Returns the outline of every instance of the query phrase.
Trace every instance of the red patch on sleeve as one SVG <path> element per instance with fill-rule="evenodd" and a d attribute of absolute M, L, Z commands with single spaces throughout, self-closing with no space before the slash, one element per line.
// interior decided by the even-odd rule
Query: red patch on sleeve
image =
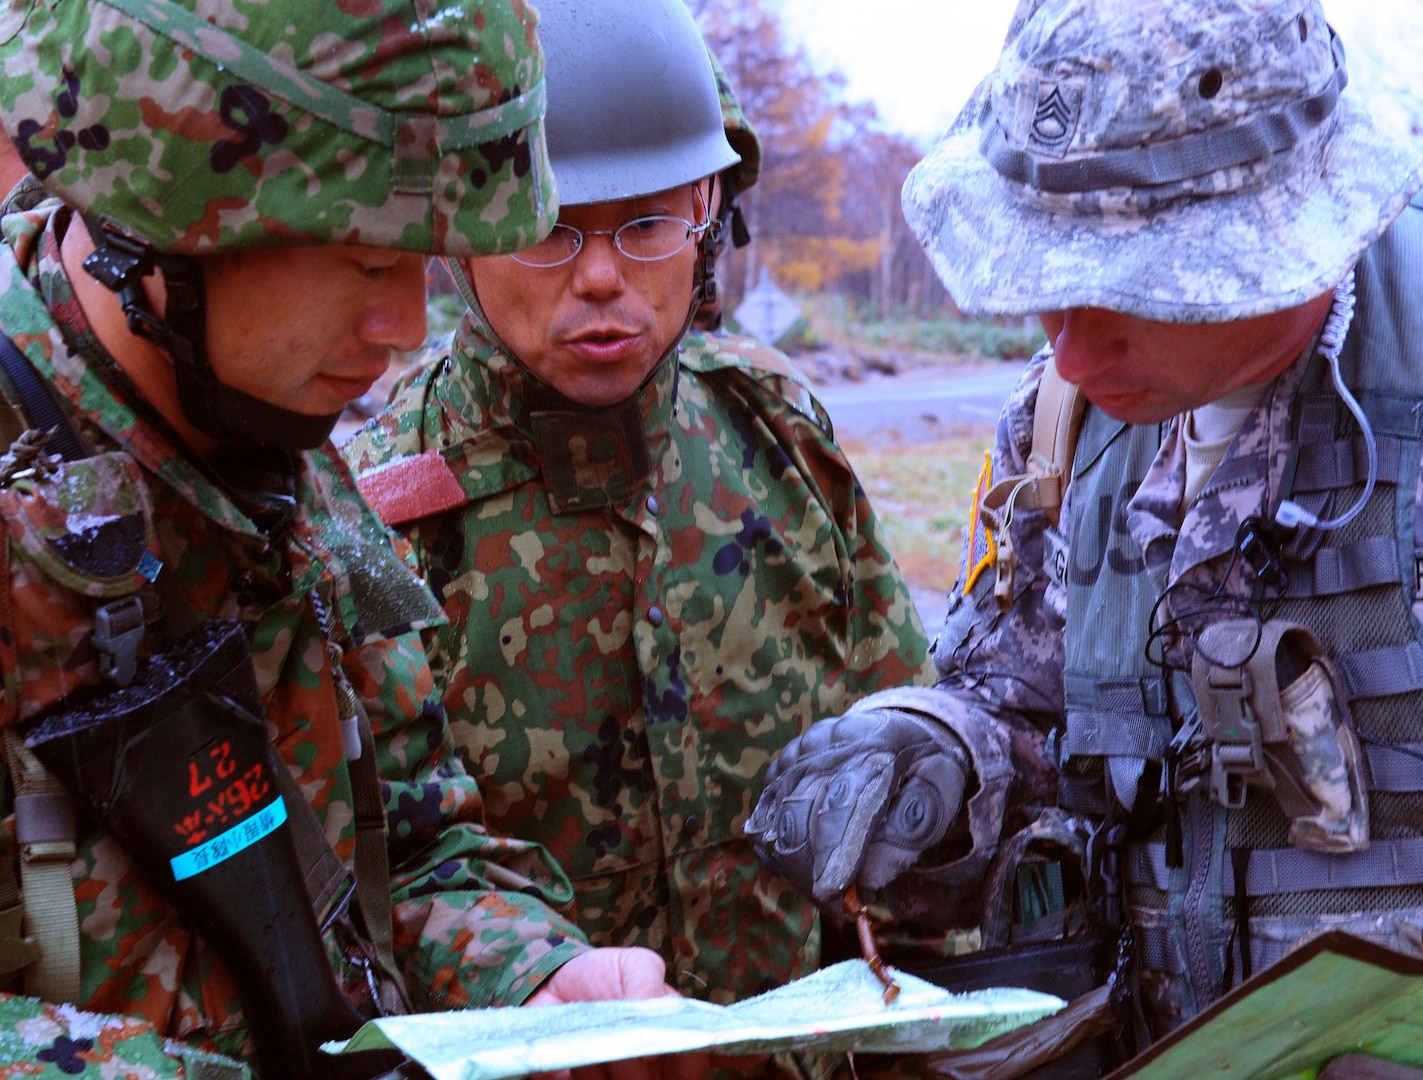
<path fill-rule="evenodd" d="M 462 505 L 468 500 L 453 470 L 438 451 L 431 449 L 419 455 L 407 457 L 367 471 L 358 477 L 357 485 L 360 492 L 386 525 L 396 526 L 436 514 Z"/>

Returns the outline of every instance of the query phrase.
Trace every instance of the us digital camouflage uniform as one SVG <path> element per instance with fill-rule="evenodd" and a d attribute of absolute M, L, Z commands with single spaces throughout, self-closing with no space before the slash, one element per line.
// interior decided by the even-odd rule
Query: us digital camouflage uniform
<path fill-rule="evenodd" d="M 451 623 L 434 634 L 431 654 L 462 752 L 484 788 L 489 825 L 546 845 L 574 879 L 579 924 L 598 945 L 649 945 L 667 958 L 672 984 L 688 995 L 728 1003 L 815 969 L 821 944 L 814 909 L 758 865 L 741 833 L 771 757 L 789 738 L 875 689 L 926 675 L 924 632 L 864 493 L 829 433 L 829 422 L 802 378 L 781 355 L 745 338 L 689 337 L 676 359 L 662 362 L 629 409 L 645 431 L 650 460 L 642 471 L 603 412 L 592 423 L 559 413 L 554 467 L 535 433 L 542 416 L 530 401 L 528 376 L 466 317 L 456 337 L 453 356 L 421 372 L 345 449 L 374 505 L 409 537 Z"/>
<path fill-rule="evenodd" d="M 1123 826 L 1120 879 L 1125 917 L 1134 926 L 1143 1004 L 1157 1034 L 1189 1019 L 1242 977 L 1277 960 L 1303 936 L 1334 926 L 1416 954 L 1423 920 L 1421 799 L 1423 610 L 1417 568 L 1423 565 L 1423 491 L 1417 381 L 1423 337 L 1414 297 L 1423 278 L 1423 203 L 1415 202 L 1358 265 L 1358 308 L 1341 357 L 1344 380 L 1363 405 L 1378 440 L 1379 480 L 1357 520 L 1329 532 L 1305 528 L 1255 545 L 1248 538 L 1286 495 L 1325 518 L 1350 508 L 1362 494 L 1367 470 L 1364 440 L 1312 349 L 1271 385 L 1202 491 L 1182 514 L 1186 469 L 1179 423 L 1129 427 L 1088 406 L 1058 530 L 1035 508 L 1012 514 L 1011 534 L 1018 561 L 1010 609 L 994 604 L 994 568 L 969 576 L 983 548 L 966 547 L 964 573 L 933 651 L 940 679 L 937 712 L 970 748 L 980 793 L 971 817 L 972 846 L 955 863 L 913 869 L 899 881 L 899 911 L 930 919 L 972 921 L 1003 906 L 995 856 L 1021 857 L 1022 846 L 1014 837 L 1054 802 L 1058 836 L 1071 818 Z M 1288 620 L 1313 630 L 1338 673 L 1338 685 L 1367 756 L 1370 841 L 1366 850 L 1338 855 L 1291 846 L 1290 822 L 1265 788 L 1250 788 L 1243 808 L 1227 810 L 1205 797 L 1202 783 L 1187 795 L 1189 731 L 1198 719 L 1190 672 L 1194 639 L 1214 623 L 1240 618 Z M 1009 400 L 999 426 L 992 467 L 998 478 L 1025 472 L 1043 359 L 1040 355 Z M 1139 813 L 1170 783 L 1183 793 L 1162 819 Z M 1182 845 L 1180 865 L 1171 865 L 1172 842 Z"/>
<path fill-rule="evenodd" d="M 277 752 L 292 770 L 338 855 L 350 865 L 354 844 L 352 789 L 338 724 L 333 675 L 314 600 L 330 612 L 330 640 L 345 650 L 344 672 L 371 711 L 388 826 L 396 953 L 418 1011 L 519 1003 L 553 970 L 587 948 L 577 930 L 544 905 L 570 909 L 568 882 L 533 843 L 492 839 L 481 824 L 481 794 L 454 758 L 436 689 L 417 636 L 374 620 L 391 596 L 438 619 L 438 610 L 396 556 L 380 524 L 360 500 L 341 461 L 326 450 L 296 455 L 291 523 L 264 530 L 207 469 L 188 457 L 99 346 L 74 299 L 58 255 L 62 229 L 83 227 L 52 199 L 27 213 L 6 216 L 0 322 L 55 392 L 97 455 L 67 464 L 53 481 L 21 480 L 0 491 L 6 535 L 1 663 L 5 692 L 0 724 L 22 724 L 69 694 L 100 684 L 90 632 L 95 603 L 143 589 L 159 560 L 165 601 L 199 618 L 238 618 L 249 632 L 268 728 Z M 174 1069 L 155 1052 L 162 1038 L 239 1057 L 249 1056 L 250 1042 L 233 979 L 140 875 L 99 822 L 81 820 L 73 873 L 81 931 L 82 1008 L 136 1019 L 99 1021 L 62 1009 L 15 998 L 0 1009 L 4 1059 L 29 1076 L 39 1062 L 59 1076 L 109 1056 L 141 1069 Z M 148 553 L 139 573 L 100 567 L 134 545 Z M 332 959 L 351 994 L 362 1000 L 364 983 L 331 943 Z M 2 799 L 9 814 L 14 793 L 7 778 Z"/>

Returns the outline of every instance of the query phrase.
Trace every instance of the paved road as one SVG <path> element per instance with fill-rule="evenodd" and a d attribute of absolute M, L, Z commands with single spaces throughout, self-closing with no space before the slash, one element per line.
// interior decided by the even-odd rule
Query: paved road
<path fill-rule="evenodd" d="M 902 376 L 818 388 L 817 394 L 831 416 L 838 439 L 862 439 L 897 434 L 901 441 L 928 441 L 945 437 L 955 427 L 994 425 L 1006 397 L 1022 372 L 1023 363 L 1014 362 L 988 367 L 976 367 L 959 374 L 944 376 Z"/>
<path fill-rule="evenodd" d="M 1021 374 L 1023 363 L 1015 362 L 974 368 L 950 375 L 887 377 L 820 388 L 816 392 L 833 420 L 837 441 L 851 440 L 870 444 L 927 442 L 945 438 L 968 427 L 982 428 L 994 426 L 1005 399 Z M 947 601 L 941 590 L 918 588 L 911 583 L 911 595 L 931 639 L 942 625 L 947 609 Z"/>

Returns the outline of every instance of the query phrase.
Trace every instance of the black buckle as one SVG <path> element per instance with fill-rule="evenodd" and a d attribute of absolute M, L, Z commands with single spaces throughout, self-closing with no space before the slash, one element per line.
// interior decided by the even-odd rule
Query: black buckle
<path fill-rule="evenodd" d="M 99 232 L 102 240 L 83 262 L 83 268 L 92 277 L 111 291 L 117 293 L 135 284 L 143 277 L 152 273 L 155 266 L 153 249 L 146 243 L 122 236 L 103 227 Z"/>

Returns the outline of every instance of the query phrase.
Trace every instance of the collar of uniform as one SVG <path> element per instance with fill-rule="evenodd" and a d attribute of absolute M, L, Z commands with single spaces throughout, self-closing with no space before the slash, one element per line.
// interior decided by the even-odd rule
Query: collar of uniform
<path fill-rule="evenodd" d="M 1155 539 L 1180 532 L 1171 557 L 1170 580 L 1178 580 L 1187 570 L 1233 551 L 1242 522 L 1252 516 L 1267 515 L 1276 504 L 1293 447 L 1291 406 L 1315 350 L 1311 347 L 1278 377 L 1240 427 L 1218 467 L 1182 519 L 1178 505 L 1185 481 L 1184 453 L 1179 420 L 1171 426 L 1145 480 L 1128 505 L 1128 527 L 1143 552 Z"/>
<path fill-rule="evenodd" d="M 532 468 L 544 477 L 553 513 L 576 513 L 603 506 L 624 507 L 645 491 L 652 470 L 670 436 L 678 378 L 677 351 L 671 351 L 632 397 L 609 408 L 591 408 L 570 402 L 493 343 L 472 317 L 465 317 L 457 334 L 450 362 L 437 377 L 445 427 L 473 453 L 497 440 L 516 472 Z M 470 495 L 471 470 L 477 466 L 469 461 L 460 482 Z M 483 470 L 485 482 L 495 478 Z"/>

